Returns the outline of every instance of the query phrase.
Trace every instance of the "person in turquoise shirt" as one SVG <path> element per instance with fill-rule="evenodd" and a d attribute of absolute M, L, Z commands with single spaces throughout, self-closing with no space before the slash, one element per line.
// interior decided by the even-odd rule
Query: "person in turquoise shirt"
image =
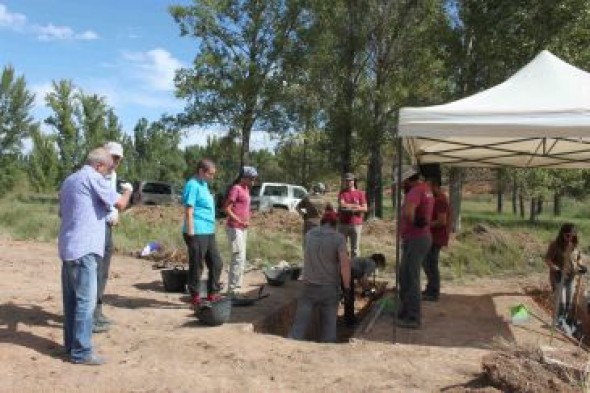
<path fill-rule="evenodd" d="M 203 159 L 198 162 L 195 174 L 186 182 L 183 192 L 184 218 L 183 237 L 188 249 L 189 269 L 187 283 L 187 287 L 191 297 L 191 302 L 194 307 L 198 307 L 201 303 L 200 290 L 200 281 L 203 271 L 203 264 L 207 266 L 208 271 L 207 288 L 207 301 L 213 302 L 219 299 L 219 281 L 222 268 L 222 261 L 215 241 L 215 208 L 214 199 L 209 189 L 208 183 L 213 180 L 216 173 L 216 166 L 211 160 Z"/>

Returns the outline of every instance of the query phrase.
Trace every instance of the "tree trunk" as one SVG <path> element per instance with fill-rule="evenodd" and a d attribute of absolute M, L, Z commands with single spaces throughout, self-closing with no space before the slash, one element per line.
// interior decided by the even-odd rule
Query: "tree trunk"
<path fill-rule="evenodd" d="M 503 178 L 503 174 L 501 170 L 498 170 L 497 173 L 497 213 L 502 213 L 503 211 L 503 195 L 504 189 Z"/>
<path fill-rule="evenodd" d="M 517 184 L 516 179 L 513 179 L 512 194 L 512 210 L 514 215 L 517 215 L 518 213 L 518 201 L 517 203 L 518 195 L 518 188 Z"/>
<path fill-rule="evenodd" d="M 382 198 L 383 194 L 381 169 L 383 163 L 380 146 L 373 146 L 367 171 L 367 201 L 369 209 L 368 216 L 372 218 L 378 217 L 383 218 L 382 205 Z"/>
<path fill-rule="evenodd" d="M 452 167 L 450 171 L 449 178 L 449 184 L 450 204 L 452 213 L 451 222 L 452 226 L 451 227 L 453 232 L 459 233 L 461 229 L 461 217 L 460 213 L 461 209 L 463 174 L 463 168 Z"/>
<path fill-rule="evenodd" d="M 537 207 L 537 198 L 533 197 L 532 197 L 530 201 L 529 220 L 532 224 L 535 220 Z"/>
<path fill-rule="evenodd" d="M 542 197 L 538 197 L 537 199 L 536 214 L 537 216 L 542 214 L 543 212 L 544 201 Z"/>
<path fill-rule="evenodd" d="M 554 201 L 553 212 L 555 216 L 560 216 L 561 214 L 561 195 L 560 191 L 556 191 L 554 194 Z"/>
<path fill-rule="evenodd" d="M 520 216 L 523 220 L 525 218 L 525 214 L 524 197 L 522 193 L 523 192 L 519 192 L 519 200 Z"/>

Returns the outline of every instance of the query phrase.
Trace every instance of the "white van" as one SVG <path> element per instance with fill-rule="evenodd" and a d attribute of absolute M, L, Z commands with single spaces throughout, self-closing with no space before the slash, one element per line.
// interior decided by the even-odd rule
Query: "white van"
<path fill-rule="evenodd" d="M 250 191 L 251 199 L 251 210 L 256 211 L 268 211 L 273 208 L 283 209 L 294 213 L 296 206 L 307 193 L 307 191 L 304 187 L 285 183 L 260 183 L 262 184 L 252 186 Z"/>

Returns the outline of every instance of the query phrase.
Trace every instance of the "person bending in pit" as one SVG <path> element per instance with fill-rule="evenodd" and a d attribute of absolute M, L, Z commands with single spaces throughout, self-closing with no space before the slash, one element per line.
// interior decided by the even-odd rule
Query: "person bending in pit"
<path fill-rule="evenodd" d="M 347 293 L 348 297 L 344 299 L 344 311 L 345 323 L 350 326 L 356 324 L 356 318 L 354 314 L 355 290 L 355 281 L 361 286 L 362 290 L 363 296 L 370 296 L 372 288 L 374 290 L 368 278 L 375 274 L 377 269 L 384 269 L 386 262 L 385 256 L 380 253 L 375 253 L 368 257 L 356 257 L 351 260 L 351 270 L 350 291 Z"/>
<path fill-rule="evenodd" d="M 320 226 L 312 229 L 306 235 L 304 258 L 304 272 L 302 293 L 298 301 L 295 319 L 289 337 L 298 340 L 303 340 L 315 307 L 319 307 L 321 324 L 320 333 L 320 342 L 335 342 L 337 337 L 336 330 L 338 309 L 341 293 L 341 283 L 345 283 L 342 288 L 346 297 L 351 290 L 347 283 L 350 283 L 350 260 L 346 248 L 346 241 L 343 235 L 337 232 L 338 217 L 337 213 L 331 210 L 326 210 L 320 221 Z"/>
<path fill-rule="evenodd" d="M 557 236 L 550 244 L 546 253 L 545 262 L 549 268 L 549 279 L 552 290 L 554 294 L 554 314 L 553 323 L 560 326 L 566 322 L 568 312 L 572 306 L 573 294 L 573 280 L 576 272 L 584 273 L 588 270 L 585 266 L 580 264 L 581 254 L 578 248 L 578 240 L 576 227 L 571 223 L 564 223 L 561 227 Z"/>

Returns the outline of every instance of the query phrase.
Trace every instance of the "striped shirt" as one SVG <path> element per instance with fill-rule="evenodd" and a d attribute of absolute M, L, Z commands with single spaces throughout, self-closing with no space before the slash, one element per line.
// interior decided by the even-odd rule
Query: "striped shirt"
<path fill-rule="evenodd" d="M 104 255 L 106 218 L 110 208 L 119 200 L 119 195 L 112 187 L 109 181 L 91 166 L 86 165 L 65 179 L 60 190 L 59 202 L 60 206 L 61 222 L 58 245 L 60 259 L 65 261 L 78 259 L 89 254 L 95 254 L 101 257 Z"/>

